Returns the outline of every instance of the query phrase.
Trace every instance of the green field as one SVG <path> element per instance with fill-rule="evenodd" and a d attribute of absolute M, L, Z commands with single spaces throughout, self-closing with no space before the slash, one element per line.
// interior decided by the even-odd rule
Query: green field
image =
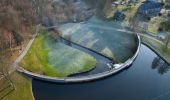
<path fill-rule="evenodd" d="M 88 71 L 94 68 L 96 64 L 96 60 L 91 56 L 83 52 L 76 49 L 72 48 L 68 46 L 55 41 L 55 40 L 46 33 L 41 33 L 35 40 L 30 49 L 24 58 L 21 60 L 20 65 L 21 66 L 27 70 L 32 72 L 44 75 L 46 75 L 54 77 L 66 77 L 69 75 L 84 72 Z"/>
<path fill-rule="evenodd" d="M 29 78 L 25 77 L 20 74 L 16 72 L 15 72 L 10 75 L 11 81 L 12 81 L 14 86 L 14 90 L 9 91 L 8 94 L 1 100 L 34 100 L 34 97 L 32 91 L 32 87 L 31 80 Z M 7 91 L 11 88 L 7 88 L 7 89 L 2 92 L 5 92 Z M 0 95 L 2 93 L 1 91 Z"/>

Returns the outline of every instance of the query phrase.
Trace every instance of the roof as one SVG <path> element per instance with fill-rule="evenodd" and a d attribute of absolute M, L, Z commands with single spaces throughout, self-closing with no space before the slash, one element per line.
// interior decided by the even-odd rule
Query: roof
<path fill-rule="evenodd" d="M 163 7 L 162 3 L 151 1 L 146 1 L 144 2 L 143 3 L 140 7 L 139 10 L 139 12 L 147 11 L 153 9 L 162 8 Z"/>

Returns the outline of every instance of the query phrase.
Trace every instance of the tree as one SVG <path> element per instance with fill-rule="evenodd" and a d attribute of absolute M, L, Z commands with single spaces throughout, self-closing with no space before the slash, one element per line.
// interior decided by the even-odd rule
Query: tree
<path fill-rule="evenodd" d="M 0 49 L 5 48 L 11 48 L 21 44 L 21 43 L 24 39 L 25 36 L 34 32 L 31 30 L 33 30 L 36 23 L 36 16 L 35 11 L 33 7 L 32 2 L 29 0 L 1 0 L 0 5 Z"/>
<path fill-rule="evenodd" d="M 160 29 L 161 27 L 163 31 L 170 31 L 170 27 L 169 29 L 170 25 L 170 19 L 167 20 L 160 23 Z"/>
<path fill-rule="evenodd" d="M 170 44 L 170 19 L 168 19 L 168 20 L 161 23 L 160 24 L 160 28 L 159 29 L 165 32 L 167 32 L 167 33 L 165 40 L 165 44 L 167 49 L 169 42 Z"/>
<path fill-rule="evenodd" d="M 130 27 L 134 33 L 138 33 L 140 31 L 139 22 L 140 24 L 139 15 L 136 14 L 136 15 L 132 17 L 129 19 L 130 25 Z"/>
<path fill-rule="evenodd" d="M 50 7 L 49 7 L 52 1 L 53 0 L 32 0 L 33 4 L 33 6 L 35 9 L 36 14 L 38 15 L 38 19 L 41 19 L 38 21 L 42 22 L 43 21 L 43 17 L 46 16 L 48 15 L 46 14 L 49 14 L 51 11 Z M 47 10 L 47 8 L 48 8 L 48 9 Z M 48 16 L 48 17 L 49 17 L 50 16 Z"/>
<path fill-rule="evenodd" d="M 107 19 L 107 14 L 112 12 L 109 11 L 111 11 L 112 5 L 111 6 L 112 3 L 111 2 L 113 1 L 109 0 L 99 0 L 97 1 L 96 10 L 97 8 L 96 12 L 98 17 L 103 19 Z"/>
<path fill-rule="evenodd" d="M 166 35 L 165 42 L 166 47 L 167 49 L 170 42 L 170 32 Z"/>

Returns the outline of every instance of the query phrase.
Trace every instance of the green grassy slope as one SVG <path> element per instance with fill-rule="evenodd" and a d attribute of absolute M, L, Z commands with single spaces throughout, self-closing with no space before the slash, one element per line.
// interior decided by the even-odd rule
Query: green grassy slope
<path fill-rule="evenodd" d="M 48 35 L 49 34 L 43 33 L 36 38 L 32 46 L 26 55 L 20 63 L 20 65 L 29 71 L 34 72 L 40 74 L 56 77 L 66 77 L 69 75 L 77 73 L 85 72 L 90 70 L 94 68 L 96 64 L 96 60 L 94 58 L 87 54 L 83 52 L 60 43 L 53 41 L 55 40 Z"/>

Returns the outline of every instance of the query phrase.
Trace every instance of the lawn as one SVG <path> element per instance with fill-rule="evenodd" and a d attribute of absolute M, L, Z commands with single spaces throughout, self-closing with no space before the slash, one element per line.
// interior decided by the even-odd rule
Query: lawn
<path fill-rule="evenodd" d="M 124 62 L 131 57 L 132 57 L 136 49 L 136 42 L 134 34 L 126 32 L 125 31 L 122 27 L 121 24 L 121 22 L 107 21 L 102 20 L 97 18 L 98 17 L 92 17 L 92 18 L 84 23 L 69 23 L 61 25 L 58 29 L 60 32 L 62 37 L 66 38 L 70 37 L 70 41 L 71 41 L 80 45 L 86 47 L 104 55 L 112 59 L 118 63 L 120 63 Z"/>
<path fill-rule="evenodd" d="M 94 68 L 95 68 L 96 63 L 96 59 L 89 55 L 83 52 L 76 49 L 70 47 L 64 44 L 60 43 L 56 41 L 50 36 L 49 37 L 48 33 L 40 33 L 38 37 L 37 37 L 32 45 L 32 46 L 24 58 L 21 60 L 20 65 L 21 66 L 27 70 L 32 72 L 44 75 L 46 75 L 54 77 L 66 77 L 72 74 L 74 74 L 88 71 Z"/>
<path fill-rule="evenodd" d="M 11 80 L 13 84 L 13 85 L 14 86 L 10 85 L 10 81 L 2 77 L 0 77 L 1 78 L 0 81 L 0 99 L 5 100 L 34 100 L 33 94 L 32 91 L 32 87 L 31 80 L 29 78 L 25 77 L 20 74 L 16 72 L 12 72 L 9 77 L 10 77 Z M 18 56 L 18 51 L 14 49 L 13 48 L 12 54 L 10 50 L 7 49 L 1 52 L 0 53 L 0 57 L 4 58 L 0 60 L 2 60 L 0 64 L 0 68 L 2 72 L 2 69 L 7 69 L 9 71 L 11 67 L 11 65 Z"/>
<path fill-rule="evenodd" d="M 170 48 L 166 48 L 165 45 L 160 42 L 148 37 L 144 35 L 142 35 L 142 42 L 154 50 L 162 57 L 169 63 L 170 63 Z"/>
<path fill-rule="evenodd" d="M 2 100 L 34 100 L 34 97 L 32 93 L 32 87 L 31 80 L 29 78 L 25 77 L 20 74 L 16 72 L 15 72 L 10 75 L 10 76 L 15 88 L 15 89 L 10 92 L 9 93 L 9 94 L 5 96 Z"/>

